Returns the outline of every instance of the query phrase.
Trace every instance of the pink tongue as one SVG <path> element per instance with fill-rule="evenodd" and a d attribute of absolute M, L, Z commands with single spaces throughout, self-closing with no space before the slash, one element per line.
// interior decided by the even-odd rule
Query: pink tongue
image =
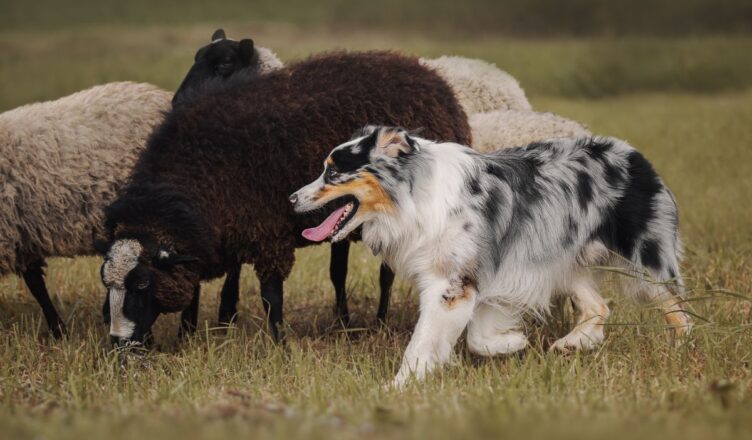
<path fill-rule="evenodd" d="M 317 227 L 305 229 L 302 233 L 303 237 L 311 241 L 320 242 L 328 238 L 332 233 L 337 222 L 344 212 L 347 206 L 343 206 L 332 213 Z"/>

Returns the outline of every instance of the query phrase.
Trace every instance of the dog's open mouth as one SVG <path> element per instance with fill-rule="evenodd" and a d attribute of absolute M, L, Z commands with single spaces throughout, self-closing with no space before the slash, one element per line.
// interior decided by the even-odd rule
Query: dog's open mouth
<path fill-rule="evenodd" d="M 352 197 L 348 197 L 348 202 L 343 206 L 334 211 L 319 225 L 315 227 L 306 229 L 302 232 L 302 236 L 310 241 L 319 242 L 323 241 L 339 232 L 354 216 L 357 211 L 359 204 L 356 198 Z"/>

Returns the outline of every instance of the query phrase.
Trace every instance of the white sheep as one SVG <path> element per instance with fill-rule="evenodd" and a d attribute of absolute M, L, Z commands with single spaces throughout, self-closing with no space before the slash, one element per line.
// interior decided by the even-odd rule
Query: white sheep
<path fill-rule="evenodd" d="M 454 56 L 443 56 L 435 59 L 422 58 L 420 62 L 424 65 L 433 69 L 449 83 L 453 89 L 458 100 L 468 116 L 481 112 L 486 112 L 498 110 L 512 110 L 527 111 L 531 110 L 531 106 L 518 82 L 512 76 L 490 63 L 480 60 Z"/>
<path fill-rule="evenodd" d="M 118 190 L 122 187 L 154 127 L 162 121 L 164 112 L 169 109 L 172 94 L 149 84 L 126 82 L 117 82 L 94 87 L 56 100 L 26 105 L 0 114 L 0 276 L 10 273 L 20 273 L 41 307 L 53 335 L 60 336 L 65 327 L 50 300 L 43 277 L 44 259 L 53 256 L 69 257 L 93 254 L 93 234 L 101 232 L 103 225 L 103 208 L 114 200 Z"/>
<path fill-rule="evenodd" d="M 532 142 L 553 138 L 576 137 L 590 136 L 591 134 L 585 126 L 575 121 L 564 118 L 554 114 L 529 111 L 506 110 L 502 111 L 483 112 L 470 115 L 468 119 L 473 138 L 473 148 L 482 152 L 490 152 L 503 148 L 526 145 Z"/>

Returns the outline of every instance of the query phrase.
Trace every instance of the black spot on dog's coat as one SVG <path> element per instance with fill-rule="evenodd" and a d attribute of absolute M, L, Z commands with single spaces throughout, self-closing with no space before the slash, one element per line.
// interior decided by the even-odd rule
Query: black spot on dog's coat
<path fill-rule="evenodd" d="M 604 215 L 604 220 L 595 234 L 602 240 L 614 248 L 622 255 L 629 258 L 634 255 L 635 247 L 642 234 L 647 230 L 648 223 L 655 218 L 655 212 L 654 201 L 656 196 L 663 188 L 658 176 L 649 162 L 638 151 L 633 151 L 627 156 L 628 166 L 628 180 L 624 189 L 624 194 L 614 207 L 610 208 Z"/>
<path fill-rule="evenodd" d="M 643 266 L 656 270 L 659 270 L 661 267 L 661 261 L 659 251 L 659 246 L 657 242 L 653 240 L 646 240 L 643 244 L 640 253 L 640 260 Z"/>
<path fill-rule="evenodd" d="M 479 195 L 482 191 L 481 185 L 480 184 L 477 178 L 473 177 L 466 181 L 466 185 L 471 195 Z"/>
<path fill-rule="evenodd" d="M 577 174 L 577 194 L 578 200 L 580 207 L 583 211 L 587 209 L 588 205 L 593 199 L 593 183 L 592 179 L 589 174 L 583 171 L 579 171 Z"/>

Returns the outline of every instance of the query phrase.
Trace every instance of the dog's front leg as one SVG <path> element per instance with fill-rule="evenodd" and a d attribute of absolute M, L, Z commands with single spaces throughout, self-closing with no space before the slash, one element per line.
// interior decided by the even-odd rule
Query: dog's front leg
<path fill-rule="evenodd" d="M 411 339 L 404 355 L 400 369 L 392 384 L 397 387 L 403 386 L 413 375 L 419 380 L 423 379 L 427 373 L 447 362 L 451 356 L 453 347 L 472 316 L 477 296 L 477 291 L 473 283 L 460 277 L 446 278 L 434 278 L 421 280 L 420 315 Z"/>

